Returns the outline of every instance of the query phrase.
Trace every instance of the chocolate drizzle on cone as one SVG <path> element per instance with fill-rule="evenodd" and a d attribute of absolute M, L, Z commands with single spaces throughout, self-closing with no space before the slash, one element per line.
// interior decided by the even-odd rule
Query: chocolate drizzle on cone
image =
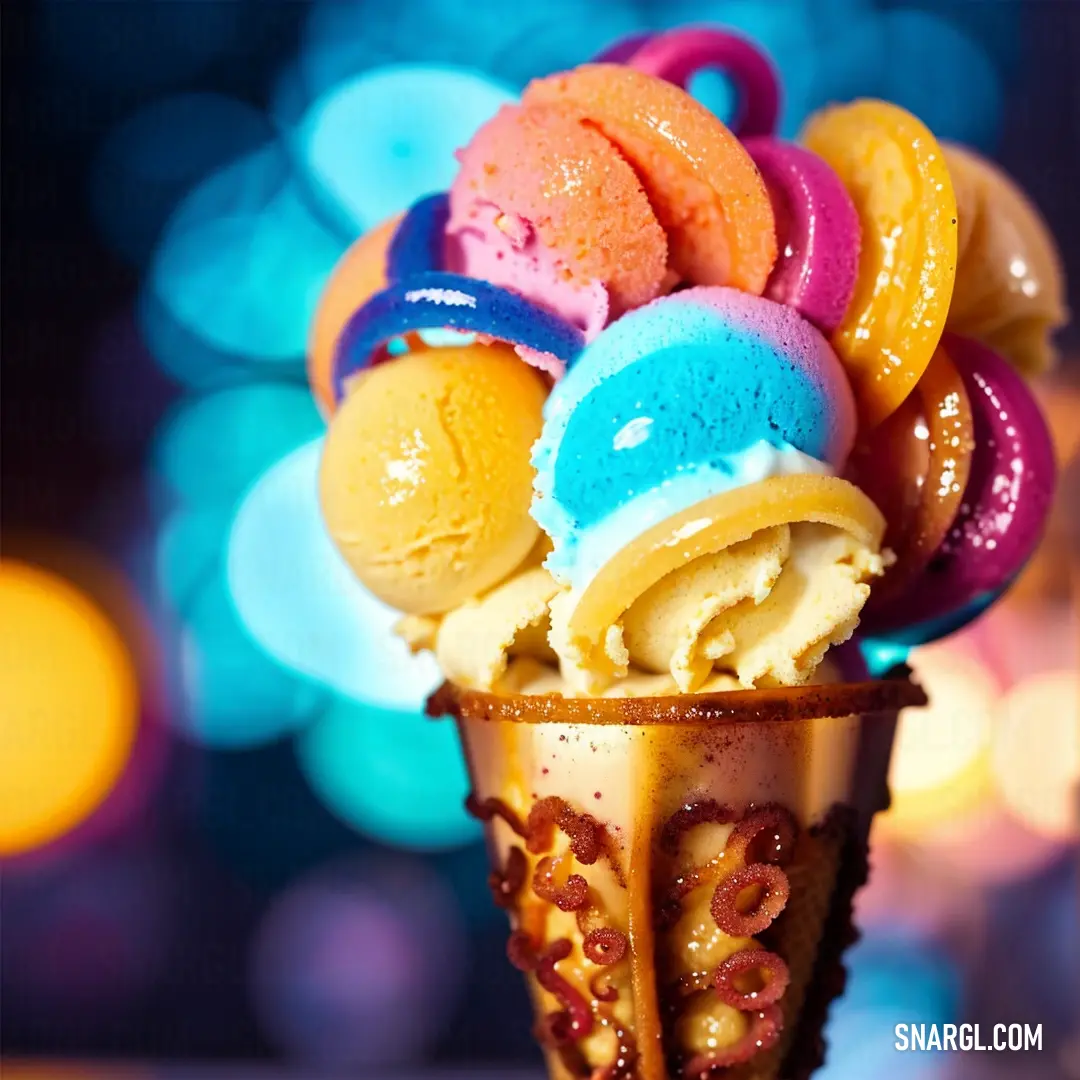
<path fill-rule="evenodd" d="M 582 950 L 587 958 L 597 964 L 604 965 L 616 964 L 625 957 L 628 947 L 628 942 L 625 934 L 611 927 L 603 927 L 590 931 L 584 938 Z"/>
<path fill-rule="evenodd" d="M 729 824 L 738 821 L 738 816 L 729 806 L 723 806 L 711 799 L 685 804 L 663 826 L 660 837 L 660 850 L 673 855 L 684 832 L 702 823 Z"/>
<path fill-rule="evenodd" d="M 564 912 L 580 911 L 589 904 L 588 882 L 579 874 L 573 873 L 564 875 L 560 884 L 559 859 L 547 855 L 537 864 L 533 879 L 533 892 L 541 899 L 553 904 Z"/>
<path fill-rule="evenodd" d="M 771 950 L 745 947 L 726 957 L 714 971 L 683 977 L 661 996 L 670 1074 L 688 1080 L 714 1080 L 778 1046 L 785 1027 L 783 999 L 790 978 L 786 960 Z M 723 868 L 710 908 L 721 930 L 739 937 L 766 931 L 783 915 L 788 896 L 789 882 L 782 865 L 793 857 L 798 828 L 788 811 L 771 804 L 737 814 L 710 801 L 681 806 L 659 832 L 668 853 L 677 851 L 682 837 L 701 824 L 734 824 L 720 857 L 686 872 L 656 899 L 657 918 L 669 926 L 678 921 L 688 879 L 699 885 L 710 882 L 710 867 L 718 862 Z M 539 1040 L 555 1053 L 568 1075 L 596 1080 L 638 1080 L 638 1052 L 632 1033 L 617 1021 L 610 1008 L 620 995 L 600 971 L 588 983 L 591 1002 L 556 969 L 559 963 L 570 958 L 575 948 L 567 937 L 539 943 L 526 929 L 512 932 L 506 951 L 512 964 L 535 978 L 540 987 L 555 998 L 561 1008 L 543 1015 L 535 1031 Z M 600 856 L 599 823 L 557 799 L 538 800 L 529 813 L 524 830 L 526 844 L 533 854 L 550 850 L 559 821 L 573 825 L 565 830 L 571 846 L 564 855 L 543 854 L 534 867 L 531 893 L 560 910 L 578 912 L 582 935 L 582 957 L 603 969 L 624 961 L 631 945 L 623 931 L 602 924 L 603 913 L 583 876 L 569 872 L 577 848 L 591 862 Z M 673 1032 L 684 1007 L 704 992 L 747 1015 L 746 1033 L 731 1045 L 706 1054 L 686 1054 L 678 1050 Z M 801 1076 L 820 1052 L 817 1020 L 805 1021 L 825 1007 L 811 1004 L 839 986 L 833 964 L 826 960 L 814 997 L 808 1004 L 788 1060 L 803 1062 Z M 505 868 L 491 875 L 504 906 L 516 911 L 527 874 L 523 850 L 512 845 Z M 615 1059 L 603 1066 L 590 1066 L 580 1042 L 602 1027 L 611 1028 L 616 1038 Z M 736 903 L 737 896 L 756 885 L 759 895 L 751 906 Z M 844 816 L 838 811 L 830 816 L 828 829 L 833 832 Z M 490 807 L 471 799 L 469 806 L 484 814 Z M 847 920 L 850 925 L 850 889 L 847 894 Z"/>
<path fill-rule="evenodd" d="M 575 812 L 565 800 L 555 797 L 548 797 L 534 804 L 528 815 L 525 835 L 528 849 L 535 854 L 549 849 L 552 845 L 554 828 L 558 828 L 569 838 L 571 851 L 578 861 L 585 865 L 593 865 L 601 855 L 608 855 L 606 829 L 597 819 L 588 814 Z M 613 871 L 621 881 L 621 871 L 614 860 L 608 859 Z"/>
<path fill-rule="evenodd" d="M 486 823 L 497 817 L 501 818 L 511 829 L 514 833 L 523 838 L 528 837 L 529 833 L 519 816 L 502 800 L 494 797 L 479 800 L 473 793 L 466 797 L 465 809 L 471 815 Z"/>
<path fill-rule="evenodd" d="M 515 846 L 510 849 L 505 866 L 502 870 L 493 870 L 489 876 L 488 881 L 493 900 L 496 906 L 512 911 L 517 903 L 517 899 L 528 873 L 527 861 L 521 848 Z"/>
<path fill-rule="evenodd" d="M 524 840 L 530 854 L 542 854 L 532 875 L 532 894 L 563 912 L 575 912 L 583 936 L 582 953 L 587 960 L 604 970 L 622 961 L 630 948 L 625 934 L 615 928 L 602 924 L 603 914 L 584 877 L 569 870 L 575 859 L 585 867 L 605 856 L 619 885 L 624 885 L 621 869 L 610 856 L 605 827 L 589 814 L 575 811 L 565 800 L 551 796 L 535 803 L 524 821 L 501 800 L 467 798 L 466 810 L 488 823 L 497 816 Z M 534 1032 L 539 1042 L 556 1053 L 564 1069 L 572 1076 L 600 1080 L 635 1080 L 638 1052 L 632 1033 L 619 1023 L 610 1007 L 619 997 L 617 989 L 597 976 L 590 981 L 591 1003 L 555 967 L 573 954 L 573 943 L 564 937 L 539 945 L 525 929 L 515 929 L 508 940 L 507 955 L 512 965 L 536 978 L 537 984 L 559 1002 L 561 1009 L 543 1014 Z M 521 892 L 528 875 L 527 858 L 518 846 L 509 849 L 505 868 L 494 870 L 489 878 L 496 903 L 522 918 Z M 589 1064 L 579 1044 L 598 1027 L 610 1028 L 616 1040 L 613 1061 L 597 1069 Z M 569 839 L 569 851 L 559 856 L 549 855 L 556 828 Z"/>
<path fill-rule="evenodd" d="M 785 1017 L 777 1005 L 790 981 L 787 966 L 781 957 L 760 948 L 742 948 L 726 957 L 709 978 L 684 977 L 667 991 L 664 1009 L 672 1073 L 689 1080 L 722 1076 L 727 1067 L 744 1062 L 778 1043 Z M 733 938 L 749 937 L 766 931 L 782 914 L 789 899 L 790 883 L 780 864 L 790 861 L 798 829 L 793 816 L 782 808 L 772 805 L 750 808 L 737 821 L 721 852 L 708 863 L 683 872 L 671 890 L 659 900 L 656 910 L 665 927 L 672 927 L 682 916 L 682 900 L 696 887 L 719 875 L 709 910 L 719 930 Z M 688 1057 L 678 1049 L 673 1030 L 687 1005 L 697 994 L 713 992 L 726 1004 L 747 1014 L 747 1031 L 734 1045 Z M 717 821 L 716 805 L 712 800 L 682 806 L 661 829 L 661 845 L 674 854 L 683 835 L 698 825 Z M 763 973 L 761 990 L 737 988 L 735 979 Z M 760 851 L 770 862 L 745 862 L 746 858 Z"/>

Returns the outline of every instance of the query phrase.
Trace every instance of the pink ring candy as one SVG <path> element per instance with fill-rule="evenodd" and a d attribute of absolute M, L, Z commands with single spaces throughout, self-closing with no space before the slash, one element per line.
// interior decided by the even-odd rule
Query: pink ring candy
<path fill-rule="evenodd" d="M 689 27 L 657 35 L 640 47 L 627 62 L 629 66 L 687 89 L 693 75 L 704 69 L 718 69 L 731 79 L 737 91 L 739 113 L 730 127 L 739 136 L 772 135 L 776 129 L 780 108 L 780 90 L 777 72 L 770 59 L 750 41 L 729 31 L 704 27 Z"/>
<path fill-rule="evenodd" d="M 744 145 L 763 176 L 772 204 L 777 227 L 778 257 L 763 294 L 768 298 L 795 308 L 801 315 L 827 335 L 840 324 L 851 301 L 858 276 L 861 232 L 857 211 L 848 192 L 833 170 L 818 156 L 799 146 L 769 137 L 747 138 Z"/>
<path fill-rule="evenodd" d="M 639 49 L 658 35 L 651 31 L 637 31 L 618 39 L 595 56 L 590 62 L 597 63 L 626 64 Z"/>

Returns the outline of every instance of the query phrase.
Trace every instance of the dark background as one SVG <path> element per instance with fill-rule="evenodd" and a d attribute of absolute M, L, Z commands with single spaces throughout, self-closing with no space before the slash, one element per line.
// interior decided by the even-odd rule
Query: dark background
<path fill-rule="evenodd" d="M 148 1058 L 254 1058 L 272 1054 L 252 1017 L 246 973 L 251 934 L 279 887 L 311 867 L 374 847 L 330 816 L 307 790 L 287 742 L 235 755 L 208 755 L 178 740 L 143 831 L 98 844 L 81 858 L 38 875 L 9 870 L 4 880 L 0 997 L 4 1000 L 2 1046 L 5 1054 Z M 87 93 L 77 82 L 58 80 L 39 60 L 48 9 L 24 2 L 3 4 L 2 349 L 2 518 L 7 554 L 18 553 L 40 533 L 75 538 L 106 550 L 153 518 L 152 495 L 129 496 L 157 420 L 180 391 L 163 380 L 147 409 L 119 405 L 122 421 L 133 423 L 123 441 L 104 439 L 83 363 L 104 322 L 133 302 L 140 276 L 101 243 L 88 212 L 84 188 L 95 150 L 109 129 L 149 98 L 187 90 L 212 90 L 262 105 L 273 74 L 296 48 L 305 3 L 250 0 L 233 5 L 240 27 L 237 45 L 189 80 L 154 86 L 151 91 Z M 69 979 L 70 947 L 86 950 L 81 968 L 117 964 L 114 941 L 89 941 L 75 929 L 73 942 L 55 942 L 56 954 L 19 948 L 23 942 L 41 946 L 37 925 L 49 898 L 91 878 L 105 893 L 144 868 L 169 892 L 175 929 L 150 994 L 141 997 L 135 1010 L 111 1015 L 87 1006 L 93 984 L 61 996 L 61 1009 L 27 988 L 27 964 Z M 462 1008 L 438 1045 L 439 1059 L 473 1059 L 480 1044 L 492 1059 L 534 1060 L 526 995 L 518 974 L 505 963 L 505 927 L 499 913 L 487 910 L 485 855 L 477 845 L 429 860 L 483 915 L 470 930 L 469 981 Z M 85 7 L 96 32 L 107 23 L 109 50 L 119 57 L 141 48 L 148 29 L 144 4 L 70 0 Z M 218 1 L 173 0 L 190 21 L 203 20 Z M 215 821 L 212 839 L 191 818 L 192 799 Z"/>

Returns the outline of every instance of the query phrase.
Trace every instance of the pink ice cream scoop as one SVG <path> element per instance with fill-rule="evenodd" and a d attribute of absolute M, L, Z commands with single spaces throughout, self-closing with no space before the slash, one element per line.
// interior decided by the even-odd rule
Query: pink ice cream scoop
<path fill-rule="evenodd" d="M 462 167 L 450 191 L 450 214 L 446 232 L 446 269 L 511 289 L 547 309 L 563 316 L 591 339 L 613 318 L 658 296 L 667 284 L 667 239 L 634 171 L 611 142 L 569 109 L 556 105 L 506 106 L 478 132 L 459 156 Z"/>
<path fill-rule="evenodd" d="M 861 228 L 853 201 L 835 172 L 818 156 L 799 146 L 769 137 L 746 138 L 743 143 L 763 176 L 772 203 L 778 238 L 778 257 L 764 292 L 765 297 L 793 307 L 827 335 L 841 323 L 852 297 L 858 276 L 861 241 Z"/>

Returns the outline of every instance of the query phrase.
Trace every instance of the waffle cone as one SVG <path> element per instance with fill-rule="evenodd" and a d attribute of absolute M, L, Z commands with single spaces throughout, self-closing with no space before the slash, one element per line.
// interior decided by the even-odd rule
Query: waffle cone
<path fill-rule="evenodd" d="M 866 840 L 872 815 L 887 803 L 885 777 L 898 710 L 925 700 L 917 686 L 902 679 L 842 686 L 629 699 L 499 696 L 444 687 L 430 702 L 430 712 L 456 718 L 473 784 L 470 808 L 486 821 L 495 900 L 508 910 L 514 930 L 507 954 L 527 975 L 552 1080 L 696 1080 L 697 1076 L 773 1080 L 807 1077 L 822 1060 L 821 1034 L 830 1001 L 844 986 L 840 956 L 853 939 L 850 901 L 866 875 Z M 735 970 L 765 956 L 749 973 Z"/>

